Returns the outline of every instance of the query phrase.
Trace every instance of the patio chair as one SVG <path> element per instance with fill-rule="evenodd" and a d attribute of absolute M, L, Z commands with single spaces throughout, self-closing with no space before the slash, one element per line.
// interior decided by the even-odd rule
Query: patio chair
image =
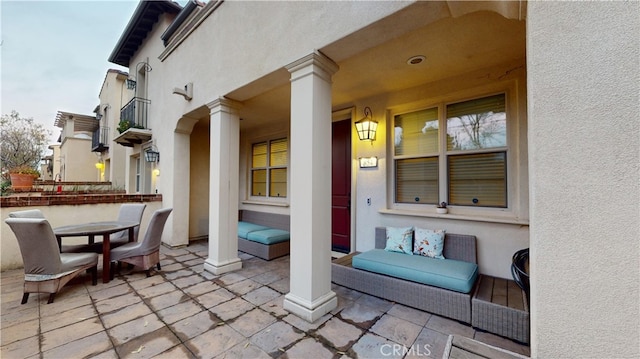
<path fill-rule="evenodd" d="M 12 218 L 39 218 L 43 219 L 45 218 L 42 212 L 38 209 L 33 209 L 31 210 L 26 210 L 13 212 L 9 213 L 9 217 Z"/>
<path fill-rule="evenodd" d="M 147 277 L 151 276 L 150 270 L 155 264 L 158 270 L 161 270 L 159 254 L 161 243 L 161 236 L 168 217 L 172 210 L 172 207 L 155 211 L 151 218 L 144 237 L 143 241 L 128 243 L 123 245 L 110 251 L 111 267 L 111 276 L 112 280 L 116 270 L 115 265 L 116 262 L 120 263 L 123 262 L 142 267 L 147 273 Z"/>
<path fill-rule="evenodd" d="M 134 221 L 140 223 L 142 220 L 143 214 L 147 204 L 141 203 L 128 203 L 121 205 L 118 216 L 118 221 Z M 110 240 L 111 248 L 115 248 L 122 245 L 127 244 L 129 241 L 128 230 L 115 233 L 110 236 Z M 140 227 L 139 225 L 134 228 L 134 237 L 137 242 Z"/>
<path fill-rule="evenodd" d="M 16 235 L 23 260 L 25 276 L 24 283 L 24 293 L 21 304 L 26 304 L 30 293 L 50 293 L 48 303 L 53 303 L 56 294 L 68 282 L 82 272 L 89 270 L 92 274 L 92 284 L 97 285 L 97 273 L 98 255 L 94 253 L 80 253 L 74 254 L 60 253 L 55 235 L 48 221 L 43 218 L 18 218 L 9 216 L 5 221 Z"/>
<path fill-rule="evenodd" d="M 140 223 L 142 221 L 143 213 L 147 205 L 143 203 L 127 203 L 121 205 L 119 211 L 117 221 L 132 221 Z M 89 252 L 102 253 L 102 241 L 97 242 L 89 242 L 88 244 L 74 245 L 63 245 L 61 251 L 67 253 Z M 123 245 L 129 242 L 128 229 L 120 232 L 115 233 L 110 236 L 110 248 L 115 248 Z M 139 225 L 134 228 L 134 236 L 137 241 L 140 226 Z"/>

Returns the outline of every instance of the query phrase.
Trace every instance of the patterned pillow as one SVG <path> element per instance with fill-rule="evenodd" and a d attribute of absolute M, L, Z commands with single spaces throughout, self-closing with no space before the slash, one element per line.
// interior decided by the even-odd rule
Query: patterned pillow
<path fill-rule="evenodd" d="M 392 227 L 386 227 L 386 244 L 385 251 L 398 252 L 408 254 L 413 254 L 412 248 L 413 244 L 413 227 L 406 227 L 402 228 Z"/>
<path fill-rule="evenodd" d="M 416 254 L 439 259 L 445 259 L 442 253 L 445 234 L 445 230 L 434 230 L 419 228 L 415 227 L 415 231 L 414 254 Z"/>

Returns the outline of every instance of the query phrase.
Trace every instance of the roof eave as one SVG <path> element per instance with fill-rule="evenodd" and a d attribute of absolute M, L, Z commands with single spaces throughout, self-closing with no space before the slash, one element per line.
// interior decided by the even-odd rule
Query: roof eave
<path fill-rule="evenodd" d="M 180 5 L 171 1 L 164 0 L 160 1 L 140 1 L 117 43 L 109 57 L 108 61 L 125 67 L 129 67 L 129 62 L 132 55 L 124 54 L 126 46 L 130 44 L 133 33 L 140 28 L 145 17 L 149 17 L 151 7 L 159 6 L 162 13 L 178 13 L 183 9 Z M 153 20 L 153 23 L 157 22 L 157 17 Z M 133 44 L 133 47 L 140 47 L 136 44 Z"/>

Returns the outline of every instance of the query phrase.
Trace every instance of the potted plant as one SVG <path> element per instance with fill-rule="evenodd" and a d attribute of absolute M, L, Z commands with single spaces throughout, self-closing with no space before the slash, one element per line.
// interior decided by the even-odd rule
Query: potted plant
<path fill-rule="evenodd" d="M 443 201 L 439 204 L 438 204 L 436 208 L 437 212 L 438 213 L 442 214 L 446 214 L 448 212 L 447 203 Z"/>
<path fill-rule="evenodd" d="M 9 170 L 10 179 L 12 188 L 17 189 L 28 189 L 32 187 L 34 180 L 40 177 L 40 173 L 35 169 L 26 165 L 23 165 Z"/>

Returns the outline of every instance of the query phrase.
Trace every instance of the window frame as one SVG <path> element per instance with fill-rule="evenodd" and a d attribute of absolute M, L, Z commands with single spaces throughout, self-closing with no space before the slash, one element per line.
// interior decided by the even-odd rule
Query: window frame
<path fill-rule="evenodd" d="M 290 137 L 285 134 L 271 136 L 267 138 L 257 138 L 249 141 L 247 159 L 247 186 L 246 190 L 248 200 L 254 202 L 268 202 L 285 203 L 289 200 L 290 184 Z M 284 196 L 270 196 L 271 184 L 271 171 L 277 169 L 286 169 L 286 188 L 287 194 Z M 272 142 L 286 139 L 286 165 L 271 165 L 271 154 Z M 265 182 L 265 196 L 260 196 L 253 195 L 253 171 L 265 170 L 266 181 Z M 255 145 L 267 142 L 266 161 L 266 166 L 253 168 L 253 150 Z"/>
<path fill-rule="evenodd" d="M 519 152 L 519 142 L 518 138 L 519 126 L 516 92 L 513 85 L 502 84 L 485 90 L 476 90 L 470 91 L 463 95 L 441 97 L 428 102 L 424 101 L 416 104 L 396 106 L 387 110 L 388 136 L 388 155 L 391 160 L 387 173 L 388 181 L 387 210 L 410 213 L 435 214 L 436 203 L 425 203 L 421 204 L 396 202 L 396 160 L 410 158 L 438 157 L 438 194 L 439 202 L 444 201 L 449 202 L 449 190 L 450 186 L 449 169 L 449 158 L 458 155 L 468 155 L 486 153 L 505 153 L 506 179 L 505 177 L 506 207 L 494 207 L 455 205 L 449 205 L 449 214 L 471 217 L 476 216 L 513 216 L 517 210 L 518 200 L 516 196 L 517 186 L 517 159 L 513 157 Z M 468 150 L 447 150 L 447 117 L 446 110 L 448 105 L 494 96 L 504 94 L 505 98 L 506 126 L 506 146 Z M 438 112 L 438 153 L 396 156 L 394 136 L 395 118 L 399 115 L 430 109 L 437 108 Z"/>

